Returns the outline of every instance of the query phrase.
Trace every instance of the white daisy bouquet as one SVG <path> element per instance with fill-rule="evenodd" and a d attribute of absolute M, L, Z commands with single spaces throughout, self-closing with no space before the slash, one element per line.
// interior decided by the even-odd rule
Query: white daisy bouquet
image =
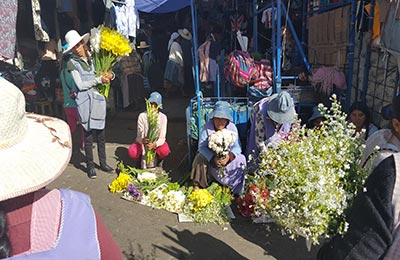
<path fill-rule="evenodd" d="M 110 72 L 116 63 L 119 58 L 128 54 L 132 51 L 131 47 L 129 45 L 129 40 L 115 30 L 111 28 L 105 27 L 102 25 L 91 29 L 90 32 L 90 42 L 91 48 L 93 55 L 94 65 L 97 76 L 100 76 L 107 72 Z M 100 84 L 98 87 L 99 93 L 103 95 L 108 99 L 108 96 L 110 85 L 109 83 L 105 84 Z"/>
<path fill-rule="evenodd" d="M 224 129 L 211 133 L 208 138 L 208 148 L 209 148 L 214 152 L 215 152 L 217 157 L 223 157 L 229 154 L 230 149 L 234 144 L 236 140 L 236 134 L 233 132 L 224 128 Z M 223 174 L 224 167 L 219 167 L 219 174 Z"/>
<path fill-rule="evenodd" d="M 354 126 L 346 122 L 346 114 L 341 111 L 341 107 L 333 96 L 331 109 L 327 109 L 320 104 L 319 109 L 326 118 L 321 129 L 309 129 L 301 127 L 294 131 L 275 148 L 269 148 L 262 152 L 260 156 L 261 160 L 256 173 L 259 182 L 263 182 L 270 192 L 264 210 L 281 228 L 283 234 L 287 234 L 294 239 L 299 236 L 303 236 L 308 241 L 314 244 L 318 244 L 321 238 L 328 238 L 337 233 L 344 234 L 349 226 L 346 220 L 346 214 L 356 194 L 361 190 L 369 171 L 368 167 L 362 169 L 360 165 L 361 156 L 365 147 L 360 139 L 356 134 Z"/>

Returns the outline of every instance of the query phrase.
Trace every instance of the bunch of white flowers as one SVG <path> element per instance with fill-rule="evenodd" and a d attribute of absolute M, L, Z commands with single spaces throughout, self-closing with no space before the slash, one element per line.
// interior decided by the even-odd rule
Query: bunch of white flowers
<path fill-rule="evenodd" d="M 181 212 L 185 202 L 186 198 L 186 197 L 182 191 L 181 190 L 175 191 L 177 190 L 171 190 L 164 196 L 163 201 L 163 205 L 162 203 L 161 208 L 171 212 Z"/>
<path fill-rule="evenodd" d="M 97 53 L 100 51 L 100 46 L 101 34 L 103 27 L 104 26 L 101 26 L 97 27 L 93 27 L 90 31 L 90 47 L 92 51 L 92 52 Z"/>
<path fill-rule="evenodd" d="M 320 104 L 319 109 L 326 118 L 321 129 L 309 129 L 302 127 L 292 132 L 288 138 L 279 143 L 276 149 L 270 148 L 260 153 L 261 161 L 256 174 L 264 178 L 266 186 L 271 193 L 265 210 L 282 229 L 282 232 L 287 234 L 292 238 L 303 236 L 314 244 L 318 244 L 319 238 L 328 238 L 337 233 L 343 234 L 347 230 L 346 213 L 358 191 L 361 190 L 369 170 L 360 166 L 360 159 L 365 147 L 359 137 L 355 132 L 355 127 L 347 122 L 345 113 L 341 112 L 341 107 L 333 96 L 331 109 L 327 109 Z"/>
<path fill-rule="evenodd" d="M 156 181 L 157 177 L 158 176 L 154 173 L 150 172 L 142 172 L 137 175 L 137 180 L 140 182 L 145 182 L 152 183 Z"/>
<path fill-rule="evenodd" d="M 236 134 L 233 132 L 224 128 L 224 129 L 211 133 L 208 138 L 208 148 L 215 152 L 218 157 L 223 157 L 230 153 L 229 152 L 230 147 L 232 147 L 236 140 Z"/>

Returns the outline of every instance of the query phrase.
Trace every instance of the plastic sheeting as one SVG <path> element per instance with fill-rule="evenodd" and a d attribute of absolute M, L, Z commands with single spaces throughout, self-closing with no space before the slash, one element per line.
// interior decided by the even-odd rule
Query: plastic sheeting
<path fill-rule="evenodd" d="M 136 0 L 135 4 L 138 10 L 143 12 L 150 13 L 163 13 L 174 12 L 185 7 L 190 6 L 191 2 L 190 0 Z"/>

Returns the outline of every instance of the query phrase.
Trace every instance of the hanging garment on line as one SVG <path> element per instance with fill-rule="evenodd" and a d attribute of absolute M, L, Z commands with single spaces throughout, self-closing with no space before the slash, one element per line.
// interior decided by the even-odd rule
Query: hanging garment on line
<path fill-rule="evenodd" d="M 140 23 L 138 11 L 135 6 L 135 0 L 127 0 L 125 4 L 121 4 L 113 2 L 110 11 L 110 23 L 113 28 L 115 28 L 118 32 L 127 37 L 131 36 L 132 37 L 136 37 L 137 29 L 140 25 Z"/>
<path fill-rule="evenodd" d="M 16 41 L 16 23 L 18 7 L 18 0 L 10 0 L 6 1 L 0 1 L 0 34 L 2 35 L 2 39 L 0 42 L 0 57 L 2 56 L 8 58 L 14 58 Z"/>

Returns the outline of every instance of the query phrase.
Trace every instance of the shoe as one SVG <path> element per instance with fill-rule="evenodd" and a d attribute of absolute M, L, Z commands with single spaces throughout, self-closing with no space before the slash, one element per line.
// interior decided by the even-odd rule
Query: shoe
<path fill-rule="evenodd" d="M 100 165 L 100 168 L 102 171 L 110 173 L 113 172 L 114 169 L 108 165 L 106 164 L 102 165 Z"/>
<path fill-rule="evenodd" d="M 87 170 L 87 174 L 90 179 L 94 179 L 98 177 L 97 176 L 95 169 L 93 167 L 89 167 Z"/>

